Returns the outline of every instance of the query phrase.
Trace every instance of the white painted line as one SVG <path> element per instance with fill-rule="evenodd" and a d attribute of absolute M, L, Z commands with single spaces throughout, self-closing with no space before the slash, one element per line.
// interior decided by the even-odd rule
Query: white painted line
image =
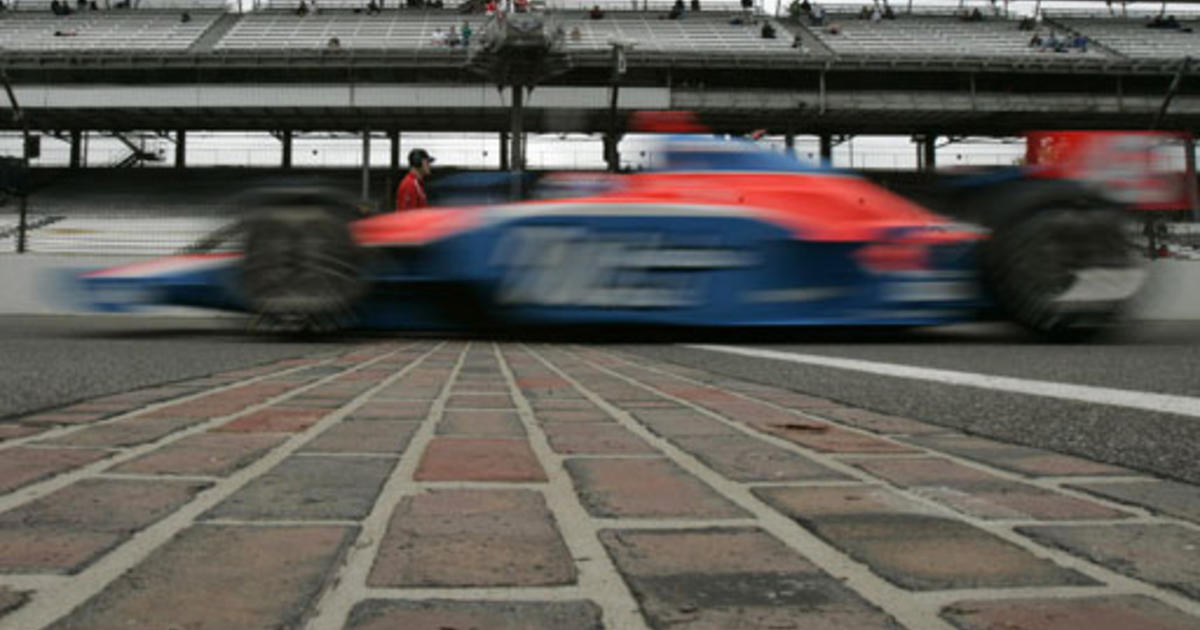
<path fill-rule="evenodd" d="M 689 344 L 682 347 L 743 356 L 861 372 L 885 376 L 932 382 L 1072 401 L 1121 407 L 1200 418 L 1200 398 L 1048 381 L 1044 381 L 914 366 L 903 364 L 840 358 L 809 354 L 786 352 L 764 349 L 702 344 Z"/>

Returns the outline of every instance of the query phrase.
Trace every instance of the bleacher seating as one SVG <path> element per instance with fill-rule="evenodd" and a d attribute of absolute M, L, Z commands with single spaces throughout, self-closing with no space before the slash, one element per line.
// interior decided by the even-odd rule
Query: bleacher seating
<path fill-rule="evenodd" d="M 870 21 L 858 19 L 857 15 L 827 15 L 825 27 L 811 27 L 811 31 L 838 55 L 880 55 L 918 57 L 989 57 L 1004 58 L 1051 55 L 1057 57 L 1075 56 L 1104 57 L 1107 53 L 1096 47 L 1090 47 L 1086 53 L 1075 50 L 1065 53 L 1054 53 L 1028 45 L 1034 32 L 1018 30 L 1018 21 L 993 17 L 981 22 L 967 22 L 954 17 L 901 15 L 895 20 Z M 833 35 L 828 27 L 833 24 L 838 24 L 839 32 Z M 1044 27 L 1041 31 L 1043 37 L 1049 33 Z"/>
<path fill-rule="evenodd" d="M 298 16 L 291 12 L 263 12 L 245 16 L 215 45 L 215 50 L 325 48 L 331 38 L 338 38 L 341 48 L 360 49 L 447 49 L 445 45 L 434 42 L 434 31 L 460 27 L 465 20 L 477 34 L 482 28 L 485 17 L 477 14 L 463 16 L 449 11 L 410 11 L 404 10 L 374 15 L 341 11 L 325 11 L 318 15 Z M 761 39 L 758 27 L 729 24 L 730 15 L 716 14 L 693 16 L 680 20 L 661 20 L 658 14 L 614 13 L 601 20 L 590 20 L 578 12 L 562 15 L 559 21 L 567 35 L 565 39 L 568 50 L 609 49 L 611 39 L 636 42 L 636 50 L 658 52 L 791 52 L 791 39 L 786 30 L 777 27 L 777 39 Z M 580 33 L 577 40 L 571 35 L 577 27 Z"/>
<path fill-rule="evenodd" d="M 1181 58 L 1185 56 L 1200 57 L 1200 25 L 1200 21 L 1183 22 L 1183 26 L 1192 28 L 1193 32 L 1184 32 L 1180 30 L 1154 29 L 1146 28 L 1144 20 L 1132 19 L 1110 19 L 1055 18 L 1055 21 L 1071 29 L 1078 31 L 1124 55 L 1134 58 Z"/>
<path fill-rule="evenodd" d="M 398 49 L 449 48 L 432 40 L 435 30 L 458 29 L 466 20 L 477 33 L 483 27 L 483 15 L 466 16 L 444 11 L 391 11 L 377 15 L 344 11 L 325 11 L 318 15 L 298 16 L 291 12 L 271 11 L 246 15 L 214 46 L 214 50 L 265 50 L 326 48 L 330 39 L 337 37 L 343 49 Z"/>
<path fill-rule="evenodd" d="M 0 14 L 0 50 L 26 51 L 97 50 L 181 51 L 188 49 L 222 14 L 214 11 L 191 11 L 191 21 L 182 22 L 180 11 L 146 11 L 142 10 L 84 11 L 65 16 L 56 16 L 47 11 L 37 13 L 25 12 Z"/>

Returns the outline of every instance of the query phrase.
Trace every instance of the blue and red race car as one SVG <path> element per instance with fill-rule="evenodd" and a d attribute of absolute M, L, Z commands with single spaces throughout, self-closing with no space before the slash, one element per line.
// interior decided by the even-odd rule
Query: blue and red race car
<path fill-rule="evenodd" d="M 627 175 L 562 175 L 545 177 L 524 201 L 494 205 L 459 205 L 354 219 L 348 204 L 320 191 L 292 189 L 259 193 L 239 227 L 209 244 L 231 246 L 231 251 L 204 251 L 78 275 L 92 307 L 113 311 L 146 304 L 186 305 L 247 312 L 262 329 L 332 329 L 352 327 L 423 330 L 588 325 L 633 325 L 701 327 L 926 326 L 1002 315 L 1050 337 L 1079 337 L 1107 327 L 1143 282 L 1119 207 L 1071 182 L 1041 179 L 1004 182 L 958 204 L 970 223 L 942 216 L 854 174 L 808 165 L 745 141 L 696 136 L 673 137 L 664 144 L 662 169 Z"/>

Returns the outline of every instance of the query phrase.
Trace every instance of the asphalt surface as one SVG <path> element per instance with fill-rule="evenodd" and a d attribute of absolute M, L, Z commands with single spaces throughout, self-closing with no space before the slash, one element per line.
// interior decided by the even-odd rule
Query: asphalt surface
<path fill-rule="evenodd" d="M 240 319 L 216 319 L 85 316 L 0 316 L 0 418 L 61 406 L 83 399 L 219 372 L 327 350 L 338 344 L 267 340 L 243 334 L 239 329 Z"/>
<path fill-rule="evenodd" d="M 673 344 L 615 345 L 621 350 L 735 377 L 783 387 L 885 413 L 899 415 L 1021 444 L 1051 449 L 1194 482 L 1200 482 L 1200 418 L 896 377 L 866 374 L 857 371 L 728 354 Z M 800 342 L 755 340 L 737 345 L 793 353 L 858 359 L 979 374 L 1015 377 L 1042 382 L 1079 384 L 1126 390 L 1195 396 L 1200 390 L 1200 323 L 1180 322 L 1165 324 L 1144 323 L 1107 342 L 1088 345 L 1043 344 L 1016 330 L 1002 325 L 974 325 L 902 334 L 888 334 L 842 331 L 805 333 Z"/>

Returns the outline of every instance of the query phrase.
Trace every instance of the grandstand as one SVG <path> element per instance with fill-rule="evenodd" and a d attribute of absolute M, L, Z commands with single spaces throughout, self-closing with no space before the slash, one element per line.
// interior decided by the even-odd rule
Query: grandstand
<path fill-rule="evenodd" d="M 829 6 L 825 25 L 760 13 L 748 19 L 736 1 L 700 0 L 705 10 L 666 20 L 671 0 L 636 3 L 607 0 L 604 19 L 592 20 L 579 6 L 554 12 L 565 36 L 568 69 L 537 87 L 526 102 L 521 127 L 525 132 L 602 134 L 606 144 L 621 143 L 627 112 L 640 109 L 693 109 L 717 132 L 739 134 L 762 128 L 784 137 L 815 136 L 823 158 L 843 139 L 864 133 L 915 139 L 924 167 L 933 167 L 937 144 L 966 136 L 1011 137 L 1036 128 L 1137 128 L 1200 130 L 1200 36 L 1192 19 L 1182 14 L 1182 29 L 1149 29 L 1142 18 L 1054 10 L 1029 31 L 983 2 L 985 20 L 967 22 L 954 15 L 958 8 L 898 10 L 896 20 L 859 20 L 854 8 Z M 316 0 L 321 11 L 297 16 L 293 0 L 265 0 L 246 13 L 223 10 L 224 0 L 141 0 L 135 9 L 84 11 L 68 16 L 51 15 L 47 0 L 21 0 L 0 14 L 0 61 L 31 126 L 50 145 L 70 143 L 71 166 L 83 166 L 89 132 L 144 134 L 174 144 L 176 159 L 156 163 L 186 170 L 188 131 L 260 132 L 285 169 L 292 164 L 292 136 L 308 132 L 373 133 L 390 144 L 389 163 L 370 167 L 399 169 L 401 136 L 411 131 L 501 133 L 516 127 L 509 109 L 512 90 L 500 90 L 466 69 L 466 50 L 435 41 L 434 33 L 468 23 L 479 33 L 487 17 L 478 13 L 402 7 L 390 0 L 381 14 L 365 13 L 366 0 Z M 110 223 L 123 203 L 139 207 L 138 216 L 174 216 L 181 221 L 150 239 L 173 247 L 195 236 L 198 213 L 206 227 L 215 219 L 189 200 L 186 212 L 120 195 L 98 196 L 85 187 L 87 203 L 60 190 L 41 190 L 44 211 L 34 245 L 49 250 L 88 240 L 87 248 L 126 247 Z M 1087 51 L 1052 52 L 1029 44 L 1032 34 L 1053 32 L 1088 37 Z M 11 203 L 0 207 L 0 244 L 11 212 Z M 131 236 L 150 234 L 150 226 L 131 221 Z M 107 163 L 148 164 L 133 153 Z M 624 45 L 624 73 L 619 73 L 614 43 Z M 16 121 L 0 112 L 0 129 L 16 129 Z M 775 27 L 776 38 L 761 37 L 762 23 Z M 605 151 L 610 168 L 629 163 Z M 505 149 L 497 146 L 500 165 L 509 166 Z M 372 194 L 383 205 L 388 195 L 381 188 Z M 128 172 L 111 171 L 107 177 L 123 180 Z M 383 185 L 377 170 L 371 186 Z"/>
<path fill-rule="evenodd" d="M 1200 21 L 1183 21 L 1183 29 L 1147 29 L 1145 19 L 1131 19 L 1051 17 L 1048 22 L 1065 30 L 1082 34 L 1127 58 L 1162 59 L 1180 59 L 1187 56 L 1200 57 Z"/>
<path fill-rule="evenodd" d="M 1003 59 L 1061 54 L 1102 58 L 1111 55 L 1095 45 L 1084 52 L 1078 49 L 1059 53 L 1029 44 L 1033 32 L 1018 30 L 1018 21 L 994 17 L 978 22 L 968 22 L 952 16 L 902 16 L 898 19 L 875 21 L 860 19 L 856 16 L 831 14 L 826 20 L 827 26 L 807 29 L 825 46 L 838 56 L 874 55 L 900 56 L 924 58 L 935 57 L 974 57 Z M 1044 35 L 1051 29 L 1043 27 L 1040 32 Z"/>
<path fill-rule="evenodd" d="M 190 21 L 183 22 L 179 11 L 127 11 L 84 11 L 66 16 L 53 15 L 48 12 L 23 12 L 0 17 L 0 50 L 21 51 L 123 52 L 136 51 L 186 51 L 207 30 L 215 23 L 223 13 L 211 10 L 190 12 Z"/>

